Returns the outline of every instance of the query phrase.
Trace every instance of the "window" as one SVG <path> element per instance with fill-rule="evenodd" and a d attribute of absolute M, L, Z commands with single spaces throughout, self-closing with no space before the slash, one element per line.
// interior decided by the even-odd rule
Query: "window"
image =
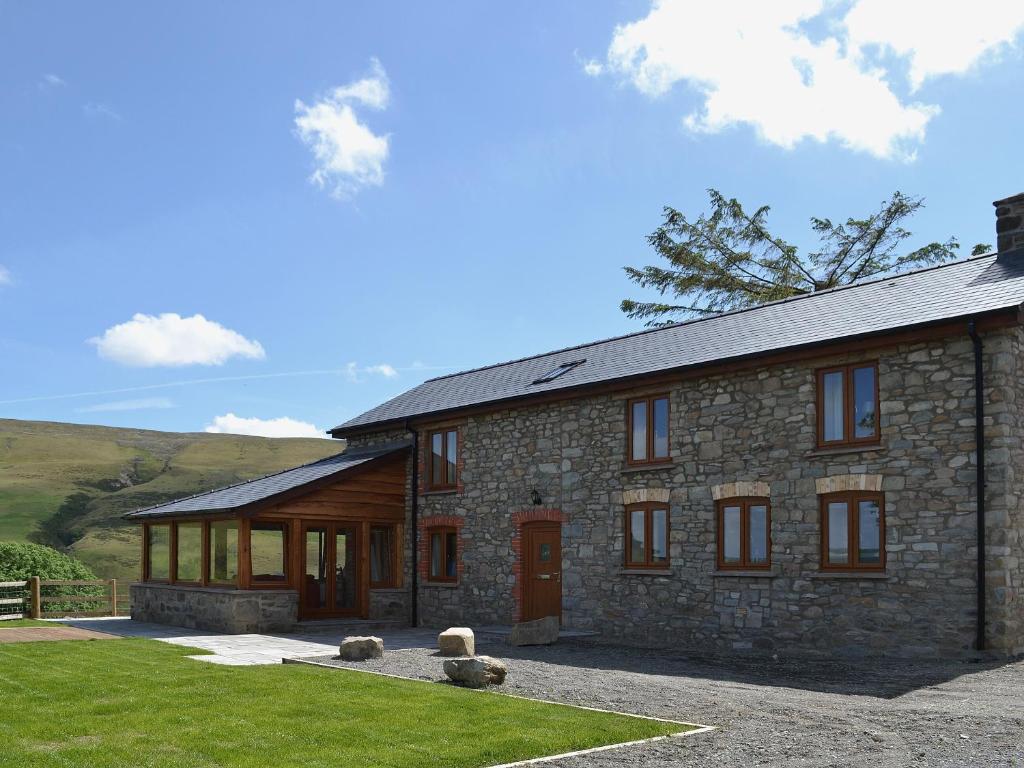
<path fill-rule="evenodd" d="M 643 503 L 626 507 L 626 546 L 625 567 L 630 568 L 669 568 L 669 511 L 667 505 L 659 503 Z"/>
<path fill-rule="evenodd" d="M 170 576 L 170 525 L 165 524 L 148 525 L 146 529 L 146 558 L 145 579 L 151 581 L 168 581 Z"/>
<path fill-rule="evenodd" d="M 175 562 L 176 570 L 175 581 L 199 583 L 202 577 L 203 531 L 203 522 L 181 522 L 176 524 L 176 551 Z"/>
<path fill-rule="evenodd" d="M 254 522 L 251 527 L 250 543 L 251 576 L 253 581 L 268 582 L 281 582 L 287 580 L 287 523 Z"/>
<path fill-rule="evenodd" d="M 454 489 L 457 484 L 458 432 L 454 429 L 448 429 L 429 433 L 429 465 L 428 474 L 429 488 L 433 490 L 441 490 Z"/>
<path fill-rule="evenodd" d="M 396 586 L 397 562 L 396 535 L 395 526 L 371 526 L 369 546 L 370 554 L 370 588 L 382 588 Z"/>
<path fill-rule="evenodd" d="M 454 582 L 457 577 L 457 534 L 455 528 L 431 528 L 429 532 L 429 578 L 433 581 L 447 581 Z"/>
<path fill-rule="evenodd" d="M 884 498 L 880 493 L 851 492 L 825 495 L 821 496 L 822 514 L 821 534 L 822 538 L 821 564 L 823 569 L 844 570 L 884 570 L 885 565 L 884 530 Z"/>
<path fill-rule="evenodd" d="M 770 567 L 770 506 L 767 498 L 736 498 L 720 500 L 717 506 L 717 536 L 718 568 L 723 569 L 766 569 Z"/>
<path fill-rule="evenodd" d="M 844 445 L 877 442 L 879 438 L 878 415 L 878 380 L 877 363 L 868 363 L 825 369 L 818 371 L 818 441 L 821 446 Z"/>
<path fill-rule="evenodd" d="M 209 553 L 209 581 L 215 583 L 236 583 L 238 575 L 238 526 L 236 521 L 212 521 L 209 525 L 208 543 Z"/>
<path fill-rule="evenodd" d="M 669 461 L 669 400 L 667 395 L 655 396 L 630 400 L 627 405 L 628 421 L 628 464 L 639 464 Z"/>
<path fill-rule="evenodd" d="M 543 375 L 530 382 L 535 385 L 552 381 L 567 373 L 571 370 L 583 364 L 586 360 L 578 360 L 561 363 Z"/>

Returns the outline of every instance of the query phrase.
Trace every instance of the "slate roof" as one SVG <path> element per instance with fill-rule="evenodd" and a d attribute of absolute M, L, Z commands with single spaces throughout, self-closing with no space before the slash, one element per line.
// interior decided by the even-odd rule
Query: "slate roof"
<path fill-rule="evenodd" d="M 761 306 L 689 321 L 428 380 L 414 388 L 330 430 L 338 435 L 408 418 L 643 375 L 683 369 L 806 346 L 878 334 L 1016 307 L 1024 301 L 1024 248 L 1000 255 L 987 255 L 766 304 Z M 582 359 L 586 361 L 550 382 L 532 383 L 558 364 Z"/>
<path fill-rule="evenodd" d="M 238 510 L 256 502 L 262 501 L 331 476 L 343 473 L 368 462 L 408 448 L 408 442 L 356 453 L 344 452 L 315 462 L 266 476 L 159 505 L 133 511 L 124 515 L 125 519 L 136 520 L 181 515 L 189 515 Z"/>

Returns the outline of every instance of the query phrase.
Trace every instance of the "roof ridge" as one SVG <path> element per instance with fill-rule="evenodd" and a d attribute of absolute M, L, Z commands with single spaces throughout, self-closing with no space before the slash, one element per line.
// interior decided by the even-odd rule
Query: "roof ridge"
<path fill-rule="evenodd" d="M 427 379 L 423 384 L 452 378 L 468 374 L 588 348 L 614 341 L 635 337 L 763 309 L 768 307 L 811 298 L 850 289 L 862 287 L 889 280 L 900 279 L 927 272 L 960 265 L 981 259 L 998 257 L 997 252 L 989 253 L 925 267 L 896 274 L 875 277 L 831 288 L 776 300 L 754 306 L 741 308 L 703 317 L 694 318 L 588 342 L 491 364 L 463 370 Z"/>

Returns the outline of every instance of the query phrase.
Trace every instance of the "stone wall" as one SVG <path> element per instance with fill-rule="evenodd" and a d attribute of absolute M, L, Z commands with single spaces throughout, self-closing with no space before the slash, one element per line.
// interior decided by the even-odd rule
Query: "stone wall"
<path fill-rule="evenodd" d="M 298 593 L 292 590 L 244 590 L 147 583 L 131 584 L 131 615 L 134 620 L 182 627 L 217 631 L 235 634 L 262 632 L 286 631 L 295 625 L 298 609 Z"/>
<path fill-rule="evenodd" d="M 724 375 L 473 416 L 461 421 L 462 492 L 420 495 L 420 515 L 461 516 L 460 545 L 463 571 L 457 587 L 421 585 L 419 597 L 421 624 L 506 624 L 518 619 L 513 515 L 532 508 L 535 489 L 543 506 L 563 513 L 563 624 L 629 643 L 762 652 L 928 655 L 956 655 L 972 649 L 975 633 L 975 472 L 972 344 L 963 336 Z M 1020 386 L 1021 335 L 1015 330 L 986 333 L 986 369 L 994 372 L 989 382 L 989 593 L 990 625 L 993 647 L 1007 652 L 1020 646 L 1024 622 L 1019 594 L 1022 460 L 1015 395 Z M 882 574 L 821 572 L 819 491 L 869 487 L 883 490 L 886 507 L 887 570 Z M 879 360 L 881 446 L 822 450 L 816 449 L 816 368 L 865 360 Z M 768 489 L 772 510 L 772 569 L 764 574 L 716 572 L 714 499 L 729 486 Z M 646 488 L 670 498 L 670 572 L 653 574 L 624 570 L 624 504 Z M 670 393 L 672 463 L 648 469 L 625 464 L 625 400 L 643 393 Z"/>

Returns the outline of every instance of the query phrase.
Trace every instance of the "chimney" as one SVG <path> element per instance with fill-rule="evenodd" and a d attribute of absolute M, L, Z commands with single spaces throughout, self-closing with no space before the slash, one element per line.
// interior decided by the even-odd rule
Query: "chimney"
<path fill-rule="evenodd" d="M 1020 248 L 1024 248 L 1024 193 L 993 202 L 996 209 L 997 252 L 1001 254 Z"/>

